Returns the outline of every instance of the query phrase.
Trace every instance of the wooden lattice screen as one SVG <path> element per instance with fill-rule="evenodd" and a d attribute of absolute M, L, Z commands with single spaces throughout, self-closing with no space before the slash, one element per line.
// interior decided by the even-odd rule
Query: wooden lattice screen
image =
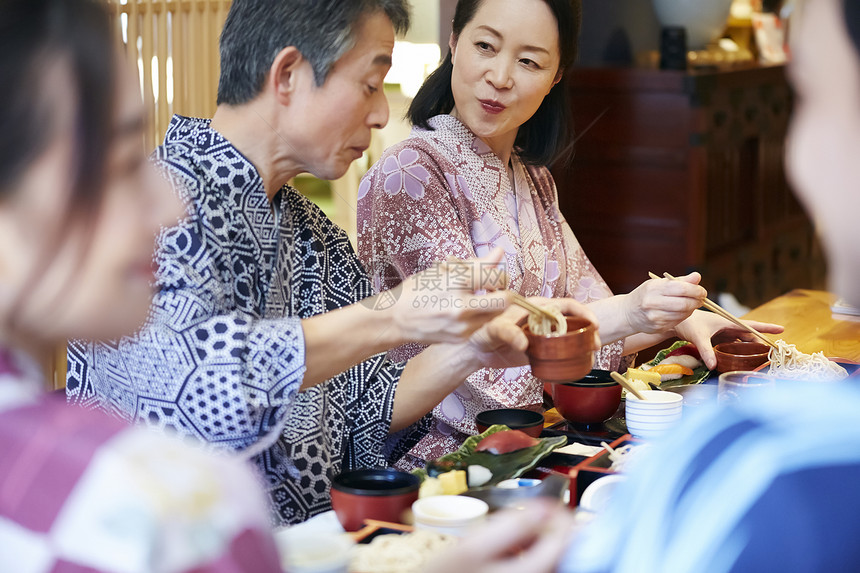
<path fill-rule="evenodd" d="M 214 113 L 219 72 L 218 38 L 232 0 L 107 0 L 116 16 L 116 32 L 126 47 L 126 54 L 130 65 L 139 70 L 144 97 L 152 118 L 146 141 L 148 149 L 154 148 L 162 139 L 173 113 L 198 117 L 209 117 Z"/>

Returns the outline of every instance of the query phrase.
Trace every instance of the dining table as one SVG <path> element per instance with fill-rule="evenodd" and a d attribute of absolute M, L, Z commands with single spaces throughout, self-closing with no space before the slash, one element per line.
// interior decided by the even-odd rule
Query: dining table
<path fill-rule="evenodd" d="M 828 357 L 856 362 L 860 362 L 860 316 L 833 311 L 832 307 L 840 298 L 836 295 L 827 291 L 803 289 L 794 289 L 755 308 L 740 317 L 745 320 L 750 320 L 780 324 L 786 329 L 780 334 L 763 334 L 772 341 L 780 339 L 796 346 L 801 351 L 808 354 L 821 351 Z M 554 407 L 545 413 L 545 428 L 558 427 L 564 420 Z M 668 346 L 672 341 L 664 343 Z"/>
<path fill-rule="evenodd" d="M 817 290 L 796 289 L 777 297 L 746 313 L 742 319 L 776 323 L 785 326 L 785 331 L 780 335 L 764 335 L 772 340 L 781 339 L 796 346 L 801 351 L 809 354 L 821 351 L 828 357 L 846 359 L 852 361 L 860 361 L 860 316 L 833 312 L 831 307 L 840 298 L 831 293 Z"/>

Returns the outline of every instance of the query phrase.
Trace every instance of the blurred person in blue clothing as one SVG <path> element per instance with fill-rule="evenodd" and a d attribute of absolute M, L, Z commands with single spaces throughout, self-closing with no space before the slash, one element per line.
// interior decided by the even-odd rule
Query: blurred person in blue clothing
<path fill-rule="evenodd" d="M 501 573 L 511 571 L 710 573 L 737 571 L 860 571 L 860 547 L 856 542 L 860 500 L 856 488 L 860 475 L 860 388 L 850 382 L 780 384 L 771 396 L 728 406 L 704 408 L 684 421 L 677 431 L 652 447 L 628 473 L 630 479 L 617 490 L 608 509 L 575 533 L 560 561 L 548 560 L 567 528 L 561 516 L 548 528 L 548 514 L 517 521 L 501 520 L 463 543 L 432 566 L 437 570 Z M 797 95 L 785 163 L 796 192 L 818 225 L 829 260 L 831 290 L 860 306 L 860 152 L 860 0 L 808 0 L 800 5 L 789 74 Z M 537 538 L 541 551 L 530 549 L 520 556 L 511 556 L 510 547 Z"/>

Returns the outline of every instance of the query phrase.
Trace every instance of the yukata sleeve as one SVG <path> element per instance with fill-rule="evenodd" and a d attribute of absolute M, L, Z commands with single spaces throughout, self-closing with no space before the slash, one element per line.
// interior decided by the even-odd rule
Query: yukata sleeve
<path fill-rule="evenodd" d="M 474 257 L 475 251 L 467 218 L 458 204 L 471 197 L 465 179 L 454 172 L 453 166 L 444 167 L 445 162 L 419 142 L 407 141 L 388 150 L 362 179 L 358 195 L 358 252 L 378 292 L 396 287 L 405 278 L 451 256 L 464 259 Z M 425 346 L 410 344 L 390 351 L 389 355 L 396 360 L 408 359 L 420 352 Z M 441 282 L 430 276 L 424 286 L 431 297 L 433 289 L 445 288 Z"/>
<path fill-rule="evenodd" d="M 392 464 L 424 436 L 429 428 L 430 419 L 427 415 L 410 426 L 394 434 L 389 434 L 393 412 L 395 392 L 406 362 L 390 360 L 383 352 L 360 363 L 325 383 L 331 408 L 343 409 L 345 415 L 335 417 L 345 421 L 343 437 L 344 466 L 348 468 L 373 467 Z M 303 282 L 301 300 L 323 302 L 326 306 L 307 310 L 311 314 L 364 300 L 375 292 L 371 281 L 344 231 L 328 219 L 314 204 L 291 192 L 288 196 L 290 213 L 301 214 L 303 231 L 297 238 L 296 245 L 299 258 L 317 261 L 317 273 Z M 376 304 L 385 305 L 387 301 L 380 299 Z"/>
<path fill-rule="evenodd" d="M 223 246 L 198 215 L 162 233 L 156 258 L 159 266 L 158 289 L 146 325 L 135 335 L 110 344 L 75 342 L 69 348 L 68 394 L 70 401 L 95 404 L 130 421 L 140 422 L 205 441 L 219 448 L 241 451 L 275 428 L 287 414 L 299 390 L 305 370 L 305 348 L 301 320 L 296 317 L 262 319 L 234 310 L 232 289 L 215 260 Z"/>

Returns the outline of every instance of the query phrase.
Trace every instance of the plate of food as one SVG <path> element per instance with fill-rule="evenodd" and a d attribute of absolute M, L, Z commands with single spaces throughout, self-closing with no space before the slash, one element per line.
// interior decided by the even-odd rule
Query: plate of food
<path fill-rule="evenodd" d="M 658 352 L 654 359 L 643 364 L 636 368 L 628 368 L 625 377 L 639 389 L 649 390 L 652 383 L 664 389 L 674 387 L 701 383 L 708 378 L 711 372 L 703 362 L 696 346 L 686 341 L 677 341 L 669 347 Z"/>
<path fill-rule="evenodd" d="M 539 462 L 553 451 L 567 443 L 567 437 L 562 435 L 539 438 L 534 438 L 518 430 L 512 430 L 503 425 L 493 425 L 481 434 L 469 437 L 459 449 L 429 462 L 425 468 L 414 470 L 414 474 L 419 476 L 423 481 L 420 492 L 420 496 L 461 493 L 470 488 L 495 485 L 504 480 L 519 477 L 537 466 Z"/>

